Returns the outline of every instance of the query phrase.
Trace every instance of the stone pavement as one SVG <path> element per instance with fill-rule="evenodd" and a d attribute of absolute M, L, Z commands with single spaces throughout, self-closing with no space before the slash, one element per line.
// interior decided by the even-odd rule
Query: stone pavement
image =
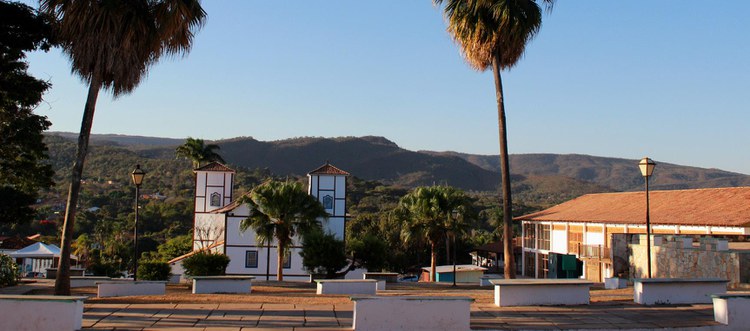
<path fill-rule="evenodd" d="M 250 304 L 85 304 L 83 329 L 96 330 L 160 330 L 169 329 L 192 330 L 261 330 L 265 329 L 284 330 L 351 330 L 353 304 L 337 305 Z M 682 305 L 646 307 L 628 303 L 614 304 L 596 304 L 577 306 L 555 306 L 497 307 L 492 304 L 472 304 L 471 328 L 495 330 L 532 330 L 609 329 L 613 330 L 632 329 L 651 329 L 711 326 L 720 325 L 713 320 L 713 310 L 711 305 Z"/>

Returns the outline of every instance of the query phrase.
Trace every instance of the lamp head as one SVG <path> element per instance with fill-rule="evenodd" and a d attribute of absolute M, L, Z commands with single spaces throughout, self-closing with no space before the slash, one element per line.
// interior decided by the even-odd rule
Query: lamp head
<path fill-rule="evenodd" d="M 140 165 L 136 165 L 136 167 L 133 171 L 131 175 L 132 180 L 133 182 L 136 186 L 140 186 L 141 185 L 146 173 L 140 167 Z"/>
<path fill-rule="evenodd" d="M 656 165 L 656 163 L 651 159 L 647 157 L 645 157 L 639 162 L 639 166 L 642 176 L 646 177 L 650 177 L 652 174 Z"/>

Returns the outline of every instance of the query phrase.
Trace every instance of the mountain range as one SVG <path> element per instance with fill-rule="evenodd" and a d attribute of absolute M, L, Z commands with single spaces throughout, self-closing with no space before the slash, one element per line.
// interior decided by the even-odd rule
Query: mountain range
<path fill-rule="evenodd" d="M 332 138 L 312 137 L 295 138 L 273 141 L 260 141 L 250 137 L 241 137 L 210 142 L 222 147 L 219 152 L 228 164 L 253 169 L 257 168 L 266 169 L 277 175 L 303 175 L 324 163 L 329 162 L 361 179 L 381 181 L 388 184 L 409 187 L 421 185 L 446 184 L 473 191 L 495 191 L 500 183 L 498 155 L 478 155 L 452 152 L 410 151 L 383 137 L 365 136 Z M 638 160 L 573 154 L 518 154 L 509 156 L 514 194 L 527 196 L 543 204 L 557 203 L 586 193 L 643 190 L 644 180 L 638 169 Z M 650 187 L 654 189 L 680 189 L 743 186 L 750 186 L 750 176 L 716 169 L 707 169 L 659 162 L 650 181 Z M 126 149 L 144 158 L 161 159 L 175 159 L 174 149 L 185 141 L 180 139 L 116 135 L 95 135 L 91 137 L 92 145 L 104 145 Z M 47 133 L 69 139 L 75 139 L 78 134 L 59 132 Z"/>

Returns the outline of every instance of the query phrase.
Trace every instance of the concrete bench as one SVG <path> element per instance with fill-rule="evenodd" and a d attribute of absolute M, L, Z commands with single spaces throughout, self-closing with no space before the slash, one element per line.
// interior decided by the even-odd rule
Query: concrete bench
<path fill-rule="evenodd" d="M 712 303 L 712 294 L 721 294 L 726 293 L 728 280 L 716 278 L 651 278 L 649 279 L 634 279 L 634 302 L 645 305 L 664 304 L 682 304 L 705 303 Z"/>
<path fill-rule="evenodd" d="M 98 282 L 108 281 L 113 280 L 109 277 L 101 276 L 70 276 L 70 288 L 89 287 L 96 286 L 97 281 Z"/>
<path fill-rule="evenodd" d="M 744 293 L 742 294 L 716 294 L 712 296 L 715 320 L 718 322 L 728 326 L 728 330 L 747 330 L 748 326 L 750 326 L 750 293 Z"/>
<path fill-rule="evenodd" d="M 353 329 L 358 331 L 379 330 L 470 330 L 470 305 L 474 300 L 468 297 L 439 297 L 417 296 L 352 296 L 351 299 L 354 303 L 353 314 Z"/>
<path fill-rule="evenodd" d="M 193 284 L 192 293 L 195 294 L 223 293 L 251 293 L 252 280 L 256 277 L 252 276 L 193 276 L 192 278 Z"/>
<path fill-rule="evenodd" d="M 111 281 L 97 282 L 98 290 L 98 297 L 111 297 L 126 296 L 149 295 L 164 295 L 166 291 L 166 281 L 141 281 L 124 280 L 120 281 Z"/>
<path fill-rule="evenodd" d="M 627 286 L 627 279 L 623 278 L 615 277 L 611 277 L 609 278 L 605 278 L 605 283 L 604 281 L 605 289 L 619 289 L 626 288 Z"/>
<path fill-rule="evenodd" d="M 479 285 L 482 286 L 489 286 L 493 285 L 491 282 L 491 280 L 505 279 L 503 275 L 493 274 L 487 274 L 480 277 L 480 280 Z"/>
<path fill-rule="evenodd" d="M 371 279 L 354 280 L 340 279 L 330 279 L 326 280 L 316 280 L 317 286 L 317 295 L 326 294 L 364 294 L 375 295 L 377 290 L 377 280 Z"/>
<path fill-rule="evenodd" d="M 363 274 L 363 279 L 371 279 L 382 280 L 386 282 L 387 283 L 397 283 L 398 279 L 398 273 L 390 272 L 366 272 L 364 273 Z"/>
<path fill-rule="evenodd" d="M 495 305 L 502 307 L 507 306 L 542 305 L 574 305 L 589 304 L 590 300 L 590 295 L 589 290 L 593 282 L 585 280 L 573 279 L 501 279 L 499 280 L 489 280 L 495 287 Z"/>
<path fill-rule="evenodd" d="M 78 330 L 82 329 L 83 308 L 86 297 L 68 296 L 26 295 L 0 295 L 0 311 L 3 312 L 0 322 L 0 330 Z"/>

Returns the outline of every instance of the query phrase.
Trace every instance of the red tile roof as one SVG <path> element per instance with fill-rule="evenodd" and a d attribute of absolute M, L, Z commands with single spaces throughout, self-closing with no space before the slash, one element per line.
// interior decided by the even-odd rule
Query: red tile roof
<path fill-rule="evenodd" d="M 308 173 L 309 174 L 317 174 L 338 175 L 342 175 L 347 176 L 351 175 L 349 173 L 338 168 L 332 165 L 327 162 L 327 163 L 316 169 Z"/>
<path fill-rule="evenodd" d="M 208 171 L 227 172 L 235 172 L 234 170 L 229 168 L 222 164 L 217 162 L 212 162 L 210 163 L 205 165 L 194 170 L 194 172 L 199 171 Z"/>
<path fill-rule="evenodd" d="M 649 191 L 651 224 L 709 226 L 750 227 L 750 187 L 737 187 L 735 188 L 723 188 L 659 191 Z M 617 193 L 588 194 L 542 211 L 514 218 L 518 220 L 582 222 L 632 224 L 645 224 L 645 192 L 626 192 Z"/>

